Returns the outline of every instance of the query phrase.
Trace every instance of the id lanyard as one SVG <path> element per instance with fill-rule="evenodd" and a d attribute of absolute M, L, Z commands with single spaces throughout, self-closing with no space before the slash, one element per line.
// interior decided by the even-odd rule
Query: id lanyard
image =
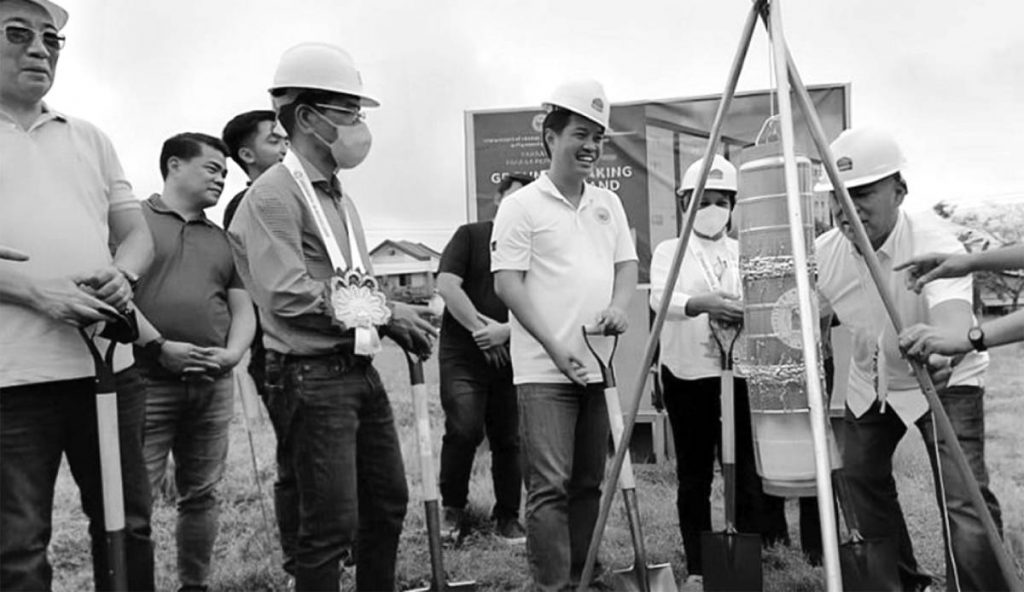
<path fill-rule="evenodd" d="M 367 271 L 356 241 L 350 213 L 346 210 L 344 217 L 352 261 L 351 267 L 347 267 L 345 259 L 340 249 L 337 238 L 330 225 L 325 212 L 314 190 L 313 185 L 294 152 L 289 150 L 282 162 L 296 182 L 303 196 L 303 200 L 311 213 L 319 233 L 325 245 L 332 267 L 338 275 L 347 269 L 363 273 Z M 355 354 L 371 356 L 382 349 L 378 333 L 373 328 L 355 327 Z M 343 200 L 342 204 L 344 209 L 347 204 Z"/>

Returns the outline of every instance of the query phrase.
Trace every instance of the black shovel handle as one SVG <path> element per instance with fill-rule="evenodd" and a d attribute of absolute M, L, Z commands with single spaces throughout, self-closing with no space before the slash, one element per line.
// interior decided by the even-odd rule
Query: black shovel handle
<path fill-rule="evenodd" d="M 602 358 L 594 348 L 589 339 L 589 335 L 610 335 L 597 328 L 596 326 L 582 326 L 581 331 L 585 344 L 590 351 L 597 362 L 601 373 L 605 388 L 617 388 L 613 365 L 613 361 L 619 341 L 619 334 L 610 334 L 613 338 L 613 347 L 606 360 Z"/>

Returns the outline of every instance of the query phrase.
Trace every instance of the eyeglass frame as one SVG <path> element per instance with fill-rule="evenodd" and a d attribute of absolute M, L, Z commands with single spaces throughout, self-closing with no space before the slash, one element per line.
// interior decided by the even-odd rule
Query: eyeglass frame
<path fill-rule="evenodd" d="M 9 23 L 3 27 L 4 38 L 10 43 L 16 45 L 31 45 L 35 40 L 37 36 L 41 38 L 43 44 L 48 50 L 58 52 L 62 50 L 66 43 L 66 36 L 47 30 L 41 31 L 15 23 Z M 17 32 L 28 32 L 28 37 L 23 40 L 11 39 L 11 30 Z M 48 42 L 48 39 L 54 43 Z"/>
<path fill-rule="evenodd" d="M 353 116 L 351 123 L 342 123 L 343 126 L 354 126 L 366 120 L 366 113 L 360 109 L 355 109 L 328 104 L 318 103 L 314 104 L 314 106 L 319 109 L 324 109 L 347 114 Z"/>

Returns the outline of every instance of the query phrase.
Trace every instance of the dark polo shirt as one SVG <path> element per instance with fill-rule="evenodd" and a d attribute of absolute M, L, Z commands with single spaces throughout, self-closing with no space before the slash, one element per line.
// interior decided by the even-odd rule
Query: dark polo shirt
<path fill-rule="evenodd" d="M 141 278 L 135 291 L 135 305 L 167 340 L 187 342 L 204 347 L 222 347 L 226 345 L 231 322 L 228 300 L 228 289 L 243 287 L 235 268 L 227 234 L 203 215 L 193 220 L 186 220 L 166 206 L 159 195 L 155 194 L 143 203 L 143 213 L 154 240 L 155 254 L 153 262 L 146 275 Z M 170 375 L 154 360 L 150 359 L 137 347 L 135 356 L 141 367 L 155 375 Z"/>
<path fill-rule="evenodd" d="M 439 263 L 438 273 L 451 273 L 463 279 L 462 289 L 479 312 L 499 322 L 508 322 L 508 309 L 495 293 L 489 246 L 493 225 L 491 220 L 466 224 L 459 227 L 445 248 Z M 440 344 L 440 354 L 441 358 L 456 357 L 478 357 L 481 363 L 484 359 L 470 332 L 458 322 L 446 308 L 442 320 Z"/>

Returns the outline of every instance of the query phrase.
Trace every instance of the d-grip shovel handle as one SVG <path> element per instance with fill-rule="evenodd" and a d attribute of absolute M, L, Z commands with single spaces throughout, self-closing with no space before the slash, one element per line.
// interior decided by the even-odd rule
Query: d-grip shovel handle
<path fill-rule="evenodd" d="M 96 376 L 96 385 L 97 393 L 107 393 L 116 391 L 116 382 L 113 370 L 113 356 L 115 348 L 118 343 L 129 344 L 138 339 L 139 331 L 135 311 L 129 308 L 122 313 L 108 313 L 105 309 L 101 311 L 111 319 L 106 323 L 99 336 L 109 340 L 105 354 L 100 352 L 94 341 L 83 328 L 77 329 L 86 345 L 93 359 Z"/>
<path fill-rule="evenodd" d="M 605 334 L 595 327 L 585 327 L 581 328 L 584 341 L 598 363 L 605 384 L 604 393 L 610 429 L 614 445 L 616 449 L 620 448 L 624 429 L 624 425 L 620 401 L 616 385 L 612 363 L 618 344 L 618 335 L 613 335 L 613 347 L 606 361 L 599 355 L 592 345 L 589 338 L 590 335 L 601 335 Z M 623 491 L 636 489 L 635 481 L 629 453 L 624 458 L 623 465 L 619 475 L 619 486 Z"/>

